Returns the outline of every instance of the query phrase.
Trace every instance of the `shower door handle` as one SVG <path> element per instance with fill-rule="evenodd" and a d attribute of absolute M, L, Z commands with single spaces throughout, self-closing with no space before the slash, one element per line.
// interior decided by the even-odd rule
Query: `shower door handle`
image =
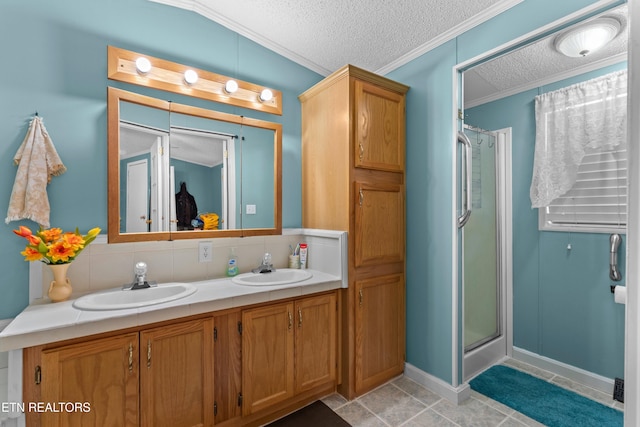
<path fill-rule="evenodd" d="M 471 216 L 472 200 L 471 195 L 472 181 L 471 177 L 472 171 L 472 165 L 471 144 L 467 136 L 462 131 L 458 131 L 457 142 L 463 144 L 465 153 L 466 189 L 465 208 L 464 212 L 457 219 L 457 227 L 462 228 L 467 222 Z"/>

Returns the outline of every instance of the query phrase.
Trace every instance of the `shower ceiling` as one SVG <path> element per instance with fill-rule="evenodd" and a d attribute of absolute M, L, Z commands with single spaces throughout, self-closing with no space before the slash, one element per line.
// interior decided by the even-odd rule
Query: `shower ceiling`
<path fill-rule="evenodd" d="M 557 34 L 550 35 L 536 42 L 480 65 L 464 73 L 465 97 L 464 104 L 467 108 L 507 96 L 548 83 L 627 60 L 628 31 L 627 4 L 619 7 L 601 15 L 617 19 L 621 25 L 620 33 L 605 47 L 585 57 L 574 58 L 563 55 L 554 48 L 554 41 Z"/>

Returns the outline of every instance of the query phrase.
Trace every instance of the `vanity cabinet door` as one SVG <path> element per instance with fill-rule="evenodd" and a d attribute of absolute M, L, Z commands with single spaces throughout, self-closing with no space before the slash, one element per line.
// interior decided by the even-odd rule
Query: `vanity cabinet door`
<path fill-rule="evenodd" d="M 240 310 L 214 317 L 214 357 L 215 361 L 214 374 L 214 420 L 215 424 L 241 416 L 241 409 L 242 371 L 241 367 L 242 359 L 241 354 L 242 339 L 240 325 L 242 318 L 242 314 Z"/>
<path fill-rule="evenodd" d="M 336 337 L 337 333 L 336 324 L 337 312 L 336 293 L 326 295 L 306 298 L 296 301 L 295 306 L 296 320 L 295 343 L 296 371 L 295 380 L 296 392 L 301 392 L 336 380 Z"/>
<path fill-rule="evenodd" d="M 138 333 L 131 333 L 126 335 L 94 340 L 43 351 L 41 355 L 42 370 L 41 391 L 41 399 L 44 404 L 59 405 L 58 401 L 82 405 L 86 403 L 89 407 L 81 406 L 70 411 L 67 407 L 58 412 L 46 411 L 41 413 L 41 425 L 61 427 L 72 426 L 138 426 L 138 383 L 139 379 L 138 362 Z"/>
<path fill-rule="evenodd" d="M 140 382 L 141 426 L 158 427 L 163 426 L 172 427 L 213 426 L 213 319 L 200 319 L 141 331 L 140 336 Z"/>
<path fill-rule="evenodd" d="M 294 305 L 292 301 L 243 311 L 242 318 L 243 329 L 242 338 L 242 356 L 243 416 L 246 416 L 293 397 L 294 393 Z"/>
<path fill-rule="evenodd" d="M 356 299 L 355 331 L 356 351 L 355 388 L 358 393 L 368 389 L 377 384 L 383 379 L 387 379 L 402 373 L 404 366 L 404 349 L 405 345 L 404 334 L 405 311 L 404 306 L 404 274 L 391 274 L 378 277 L 356 281 L 355 285 L 357 294 Z"/>
<path fill-rule="evenodd" d="M 405 116 L 405 95 L 365 81 L 355 80 L 355 148 L 355 167 L 360 168 L 398 172 L 404 171 L 405 146 L 404 142 Z"/>

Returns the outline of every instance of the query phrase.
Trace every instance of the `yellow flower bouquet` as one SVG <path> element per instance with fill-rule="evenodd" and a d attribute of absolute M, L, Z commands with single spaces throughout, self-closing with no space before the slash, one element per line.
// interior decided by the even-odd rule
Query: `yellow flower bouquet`
<path fill-rule="evenodd" d="M 89 245 L 96 237 L 100 233 L 101 229 L 97 227 L 92 229 L 85 235 L 80 234 L 77 228 L 75 232 L 64 232 L 59 228 L 39 229 L 34 235 L 28 227 L 20 226 L 18 230 L 13 230 L 15 234 L 26 239 L 28 243 L 25 249 L 21 254 L 25 257 L 25 261 L 41 261 L 49 265 L 66 264 L 71 263 L 85 247 Z"/>

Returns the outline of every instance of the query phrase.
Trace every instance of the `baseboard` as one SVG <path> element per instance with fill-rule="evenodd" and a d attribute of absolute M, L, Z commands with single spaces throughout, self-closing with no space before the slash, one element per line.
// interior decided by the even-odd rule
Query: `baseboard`
<path fill-rule="evenodd" d="M 427 373 L 408 363 L 405 363 L 404 375 L 412 380 L 434 392 L 440 396 L 457 405 L 468 399 L 471 394 L 471 390 L 468 384 L 463 384 L 457 387 L 454 387 L 450 384 L 434 376 Z"/>
<path fill-rule="evenodd" d="M 572 380 L 610 395 L 612 394 L 614 386 L 614 379 L 610 379 L 588 371 L 540 355 L 517 347 L 513 347 L 513 358 Z"/>

